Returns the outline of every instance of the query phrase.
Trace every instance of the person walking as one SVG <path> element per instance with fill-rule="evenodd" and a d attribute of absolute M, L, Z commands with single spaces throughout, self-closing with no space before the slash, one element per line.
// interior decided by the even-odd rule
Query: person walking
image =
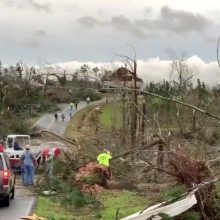
<path fill-rule="evenodd" d="M 73 113 L 74 112 L 70 110 L 69 112 L 70 120 L 72 117 Z"/>
<path fill-rule="evenodd" d="M 23 168 L 22 176 L 23 182 L 25 186 L 30 185 L 34 185 L 34 172 L 36 161 L 36 159 L 30 150 L 30 146 L 28 145 L 27 144 L 26 149 L 21 158 L 22 162 L 22 170 Z"/>
<path fill-rule="evenodd" d="M 78 101 L 75 101 L 75 109 L 77 110 L 78 105 Z"/>
<path fill-rule="evenodd" d="M 70 110 L 74 109 L 73 108 L 73 103 L 70 103 Z"/>
<path fill-rule="evenodd" d="M 56 113 L 54 115 L 56 123 L 58 119 L 58 114 Z"/>
<path fill-rule="evenodd" d="M 53 171 L 53 167 L 54 153 L 51 148 L 48 153 L 48 157 L 46 157 L 46 174 L 48 177 L 52 177 Z"/>
<path fill-rule="evenodd" d="M 65 117 L 64 112 L 63 114 L 62 112 L 61 116 L 63 123 L 65 119 Z"/>
<path fill-rule="evenodd" d="M 90 103 L 90 97 L 87 97 L 86 102 L 87 100 L 87 105 L 91 104 Z"/>

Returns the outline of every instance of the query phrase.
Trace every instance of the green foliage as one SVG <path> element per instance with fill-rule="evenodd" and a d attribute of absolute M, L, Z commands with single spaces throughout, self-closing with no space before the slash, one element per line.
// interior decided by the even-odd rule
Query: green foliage
<path fill-rule="evenodd" d="M 186 212 L 183 216 L 183 220 L 201 220 L 202 218 L 200 213 L 198 212 L 193 211 L 189 212 Z"/>
<path fill-rule="evenodd" d="M 165 201 L 170 200 L 172 200 L 172 202 L 177 201 L 178 201 L 182 194 L 184 194 L 186 191 L 186 189 L 184 185 L 176 185 L 178 186 L 173 186 L 168 188 L 163 194 L 163 198 Z"/>
<path fill-rule="evenodd" d="M 80 208 L 88 204 L 92 201 L 92 198 L 83 194 L 81 191 L 76 188 L 73 188 L 69 193 L 64 195 L 61 201 L 62 204 L 66 206 L 67 204 L 70 207 L 74 206 L 76 208 Z"/>
<path fill-rule="evenodd" d="M 1 116 L 0 117 L 1 122 L 0 127 L 0 134 L 5 135 L 12 133 L 19 134 L 17 133 L 24 134 L 28 134 L 30 131 L 30 125 L 26 119 L 22 117 L 19 117 L 8 112 Z"/>
<path fill-rule="evenodd" d="M 54 165 L 53 170 L 54 170 L 53 175 L 52 177 L 47 177 L 49 178 L 45 181 L 43 186 L 40 186 L 46 190 L 51 190 L 51 189 L 56 191 L 58 195 L 61 195 L 61 204 L 64 206 L 68 206 L 69 208 L 73 207 L 74 208 L 80 208 L 84 206 L 93 202 L 94 198 L 90 196 L 88 196 L 84 194 L 74 185 L 73 178 L 74 172 L 69 172 L 69 175 L 65 174 L 66 175 L 67 175 L 64 179 L 64 173 L 68 170 L 72 171 L 63 162 L 58 159 L 54 161 Z"/>
<path fill-rule="evenodd" d="M 202 219 L 200 213 L 198 212 L 192 211 L 188 211 L 190 212 L 187 212 L 183 214 L 182 213 L 180 218 L 180 215 L 179 215 L 175 217 L 170 217 L 167 215 L 163 213 L 160 213 L 159 216 L 162 217 L 163 220 L 173 220 L 177 219 L 176 220 L 180 219 L 187 220 L 200 220 Z"/>
<path fill-rule="evenodd" d="M 169 216 L 169 215 L 162 213 L 157 214 L 161 217 L 162 217 L 163 220 L 174 220 L 174 218 Z"/>
<path fill-rule="evenodd" d="M 97 184 L 101 184 L 102 182 L 99 176 L 100 175 L 94 174 L 93 175 L 83 176 L 80 178 L 80 182 L 81 182 L 92 185 Z"/>
<path fill-rule="evenodd" d="M 65 181 L 53 176 L 49 178 L 46 184 L 44 187 L 45 190 L 55 190 L 59 195 L 60 193 L 61 197 L 60 201 L 62 206 L 67 207 L 67 205 L 70 209 L 72 207 L 75 208 L 80 208 L 84 206 L 93 202 L 94 200 L 94 198 L 90 196 L 83 194 L 78 188 L 74 186 L 72 182 Z"/>

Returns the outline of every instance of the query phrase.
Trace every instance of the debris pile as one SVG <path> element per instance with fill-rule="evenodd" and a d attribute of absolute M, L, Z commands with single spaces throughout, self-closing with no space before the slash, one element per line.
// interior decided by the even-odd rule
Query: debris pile
<path fill-rule="evenodd" d="M 107 180 L 110 179 L 111 175 L 110 171 L 109 171 L 108 167 L 101 165 L 98 164 L 94 162 L 91 162 L 78 169 L 76 173 L 75 178 L 76 183 L 80 189 L 84 192 L 91 193 L 96 192 L 102 192 L 107 185 Z"/>
<path fill-rule="evenodd" d="M 34 212 L 34 214 L 20 218 L 20 219 L 29 220 L 48 220 L 45 218 L 37 216 Z"/>

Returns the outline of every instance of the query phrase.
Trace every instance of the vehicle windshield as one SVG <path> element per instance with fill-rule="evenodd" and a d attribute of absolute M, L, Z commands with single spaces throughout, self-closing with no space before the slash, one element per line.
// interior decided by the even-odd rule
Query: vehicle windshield
<path fill-rule="evenodd" d="M 24 136 L 18 136 L 14 137 L 9 137 L 7 140 L 7 145 L 10 149 L 11 148 L 16 146 L 16 148 L 21 149 L 19 148 L 26 149 L 24 148 L 28 145 L 30 145 L 29 138 Z"/>
<path fill-rule="evenodd" d="M 3 169 L 3 162 L 2 155 L 0 155 L 0 171 L 4 170 Z"/>
<path fill-rule="evenodd" d="M 17 142 L 21 148 L 25 149 L 26 146 L 30 144 L 29 142 L 29 138 L 27 137 L 23 137 L 19 136 L 21 137 L 17 136 L 14 140 L 14 143 Z"/>

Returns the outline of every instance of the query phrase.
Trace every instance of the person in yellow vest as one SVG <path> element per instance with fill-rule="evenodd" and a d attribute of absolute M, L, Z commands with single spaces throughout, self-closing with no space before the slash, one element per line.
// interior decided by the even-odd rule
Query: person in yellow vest
<path fill-rule="evenodd" d="M 109 167 L 109 160 L 112 158 L 111 153 L 111 152 L 107 150 L 106 152 L 102 153 L 99 154 L 97 158 L 97 160 L 99 164 L 99 165 L 103 165 Z"/>
<path fill-rule="evenodd" d="M 109 166 L 110 164 L 109 162 L 112 157 L 111 154 L 111 152 L 107 150 L 106 152 L 103 152 L 98 155 L 97 160 L 99 165 L 103 166 L 104 175 L 101 177 L 103 177 L 102 180 L 102 186 L 107 187 L 107 179 L 111 179 L 112 174 Z"/>

